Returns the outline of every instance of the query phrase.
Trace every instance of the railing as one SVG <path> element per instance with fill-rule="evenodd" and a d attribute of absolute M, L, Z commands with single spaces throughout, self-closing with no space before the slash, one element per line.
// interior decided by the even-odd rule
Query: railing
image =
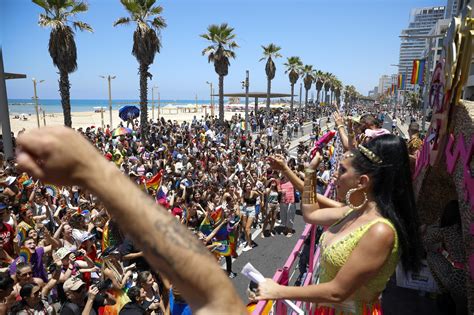
<path fill-rule="evenodd" d="M 319 246 L 315 251 L 316 225 L 307 224 L 283 267 L 277 270 L 272 279 L 279 284 L 284 285 L 288 285 L 290 278 L 290 270 L 292 270 L 297 259 L 302 250 L 304 243 L 308 236 L 311 236 L 310 245 L 310 254 L 308 268 L 302 286 L 306 286 L 311 284 L 318 262 L 319 264 L 320 250 Z M 274 311 L 273 313 L 277 315 L 288 314 L 287 306 L 283 300 L 274 301 L 259 301 L 252 315 L 261 315 L 268 303 L 276 303 L 273 305 Z M 303 308 L 303 301 L 297 301 L 295 306 L 305 309 L 307 313 L 311 313 L 312 303 L 305 303 Z M 324 195 L 328 196 L 331 191 L 333 183 L 330 183 L 327 188 Z M 292 311 L 293 315 L 298 313 Z"/>

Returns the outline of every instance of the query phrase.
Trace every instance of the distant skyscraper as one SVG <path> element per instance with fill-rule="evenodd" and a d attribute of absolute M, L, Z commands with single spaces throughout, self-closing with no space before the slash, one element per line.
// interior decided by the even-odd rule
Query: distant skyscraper
<path fill-rule="evenodd" d="M 379 79 L 379 84 L 377 89 L 377 93 L 380 95 L 384 94 L 388 91 L 386 90 L 391 90 L 392 84 L 395 84 L 396 82 L 396 75 L 382 75 Z"/>
<path fill-rule="evenodd" d="M 399 73 L 403 74 L 407 73 L 406 86 L 409 90 L 414 87 L 410 84 L 413 60 L 422 58 L 426 42 L 426 38 L 409 38 L 410 36 L 421 37 L 428 35 L 430 31 L 439 19 L 443 19 L 445 16 L 445 6 L 436 6 L 434 7 L 416 8 L 411 11 L 409 25 L 407 29 L 403 29 L 401 33 L 402 36 L 401 41 L 399 63 Z M 457 0 L 449 0 L 452 1 L 459 1 Z"/>
<path fill-rule="evenodd" d="M 454 16 L 457 16 L 458 12 L 459 0 L 448 0 L 445 12 L 445 17 L 446 19 L 450 19 Z"/>

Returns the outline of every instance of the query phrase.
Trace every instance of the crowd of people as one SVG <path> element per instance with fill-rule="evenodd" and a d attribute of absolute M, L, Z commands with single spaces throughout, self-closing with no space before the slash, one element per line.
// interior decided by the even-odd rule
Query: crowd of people
<path fill-rule="evenodd" d="M 250 134 L 245 132 L 240 115 L 236 115 L 224 125 L 219 125 L 215 117 L 204 117 L 180 124 L 162 119 L 150 121 L 148 134 L 142 138 L 137 124 L 122 134 L 113 134 L 114 130 L 91 127 L 76 130 L 85 138 L 112 164 L 192 232 L 206 246 L 216 259 L 225 261 L 227 274 L 231 279 L 237 275 L 232 269 L 232 257 L 237 257 L 237 249 L 240 245 L 245 252 L 257 246 L 251 235 L 252 227 L 262 227 L 261 237 L 273 237 L 279 233 L 291 238 L 294 232 L 295 204 L 299 198 L 290 182 L 278 172 L 271 169 L 266 160 L 269 155 L 281 154 L 287 157 L 290 141 L 302 131 L 302 121 L 291 117 L 286 111 L 268 117 L 251 115 L 251 122 L 259 121 Z M 170 284 L 168 279 L 153 271 L 143 258 L 143 253 L 117 224 L 104 205 L 94 194 L 78 185 L 59 186 L 35 179 L 18 169 L 15 159 L 4 160 L 2 155 L 0 172 L 2 229 L 0 233 L 3 245 L 0 251 L 5 279 L 14 279 L 14 291 L 5 306 L 15 313 L 43 310 L 50 314 L 50 305 L 60 305 L 59 312 L 63 314 L 79 314 L 79 309 L 89 306 L 97 313 L 116 314 L 132 302 L 151 313 L 164 313 L 167 307 L 185 304 L 176 289 L 170 296 Z M 292 169 L 301 173 L 305 154 L 296 159 L 289 159 Z M 41 298 L 30 303 L 26 303 L 25 294 L 34 295 L 31 290 L 41 293 Z M 30 289 L 22 293 L 23 286 Z"/>
<path fill-rule="evenodd" d="M 330 215 L 316 209 L 308 200 L 306 182 L 315 174 L 311 189 L 321 195 L 333 179 L 343 173 L 330 174 L 338 162 L 335 158 L 336 137 L 341 141 L 345 161 L 357 157 L 360 165 L 354 166 L 360 174 L 380 174 L 364 160 L 365 154 L 358 145 L 365 145 L 383 160 L 388 159 L 384 150 L 395 142 L 387 129 L 383 129 L 376 115 L 366 114 L 358 118 L 346 118 L 336 112 L 332 120 L 339 135 L 318 142 L 326 132 L 318 122 L 311 139 L 319 143 L 317 149 L 312 151 L 312 144 L 300 143 L 296 159 L 289 155 L 290 141 L 303 131 L 303 121 L 283 112 L 270 117 L 251 115 L 252 132 L 245 132 L 241 117 L 237 115 L 221 126 L 214 117 L 204 117 L 180 124 L 162 119 L 150 122 L 146 136 L 140 135 L 138 124 L 118 135 L 114 130 L 91 127 L 77 130 L 107 162 L 107 167 L 112 165 L 172 216 L 175 223 L 189 231 L 212 255 L 214 261 L 225 261 L 227 277 L 233 278 L 237 275 L 232 269 L 232 258 L 237 256 L 237 247 L 242 246 L 243 251 L 253 250 L 257 240 L 252 239 L 251 229 L 258 225 L 262 230 L 261 237 L 275 237 L 280 233 L 290 238 L 294 233 L 295 205 L 302 201 L 303 216 L 308 223 L 324 224 L 347 221 L 361 223 L 381 217 L 387 218 L 385 232 L 392 241 L 379 246 L 391 246 L 390 265 L 385 267 L 388 275 L 397 259 L 399 246 L 402 250 L 402 260 L 408 269 L 418 264 L 415 250 L 406 240 L 407 235 L 413 236 L 406 218 L 397 213 L 399 205 L 392 200 L 379 200 L 377 189 L 362 179 L 359 189 L 371 189 L 362 206 L 371 205 L 370 214 L 360 217 L 349 196 L 348 207 L 343 203 L 347 190 L 336 185 L 337 195 L 342 203 L 318 195 L 319 207 L 342 208 Z M 102 190 L 113 187 L 118 175 L 88 178 L 85 173 L 102 173 L 102 169 L 91 167 L 96 158 L 85 156 L 69 156 L 84 169 L 80 172 L 61 157 L 47 165 L 58 152 L 52 153 L 49 145 L 27 148 L 30 142 L 18 144 L 18 150 L 35 151 L 42 158 L 32 161 L 0 158 L 1 275 L 0 280 L 1 309 L 16 314 L 109 314 L 189 314 L 198 304 L 180 282 L 193 282 L 193 277 L 180 277 L 167 270 L 170 260 L 155 257 L 158 253 L 151 254 L 138 235 L 153 234 L 153 225 L 138 231 L 138 219 L 146 219 L 140 214 L 142 201 L 133 200 L 133 189 L 118 188 L 113 191 L 117 200 L 111 200 Z M 84 144 L 75 144 L 73 135 L 50 139 L 57 142 L 71 137 L 71 142 L 60 145 L 65 155 L 72 154 Z M 257 290 L 258 298 L 281 298 L 268 283 Z M 180 249 L 182 240 L 173 240 L 168 246 Z M 158 272 L 156 266 L 163 259 L 166 271 Z M 287 296 L 316 301 L 322 301 L 296 294 Z M 377 209 L 383 202 L 388 202 L 391 210 Z M 127 204 L 131 206 L 124 210 L 129 221 L 118 214 Z M 48 175 L 59 170 L 65 171 L 60 177 Z M 379 281 L 374 292 L 378 292 L 386 282 Z M 379 182 L 388 190 L 394 183 Z M 415 254 L 410 261 L 406 254 Z M 350 166 L 342 163 L 348 173 Z M 396 143 L 397 148 L 403 148 L 403 144 Z"/>

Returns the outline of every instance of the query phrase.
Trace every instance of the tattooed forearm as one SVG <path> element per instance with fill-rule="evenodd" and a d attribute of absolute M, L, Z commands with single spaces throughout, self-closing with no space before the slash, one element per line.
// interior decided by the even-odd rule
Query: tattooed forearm
<path fill-rule="evenodd" d="M 154 271 L 158 271 L 171 281 L 182 293 L 187 302 L 196 309 L 206 310 L 210 313 L 224 313 L 230 311 L 224 306 L 233 304 L 234 308 L 231 313 L 246 312 L 243 304 L 228 278 L 205 247 L 190 232 L 165 210 L 156 204 L 153 200 L 119 172 L 114 165 L 107 164 L 94 177 L 95 180 L 86 183 L 86 187 L 99 197 L 122 230 L 129 235 L 136 245 L 144 252 L 144 256 Z"/>

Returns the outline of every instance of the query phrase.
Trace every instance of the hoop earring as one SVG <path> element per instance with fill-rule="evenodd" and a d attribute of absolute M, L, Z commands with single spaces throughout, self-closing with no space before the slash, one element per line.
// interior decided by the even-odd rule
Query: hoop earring
<path fill-rule="evenodd" d="M 362 192 L 364 196 L 364 201 L 359 206 L 355 206 L 350 202 L 350 198 L 353 193 L 357 191 L 359 191 L 359 189 L 355 188 L 351 188 L 346 194 L 346 198 L 345 196 L 346 202 L 346 203 L 350 208 L 354 210 L 358 210 L 365 206 L 368 201 L 366 193 L 362 191 Z"/>

